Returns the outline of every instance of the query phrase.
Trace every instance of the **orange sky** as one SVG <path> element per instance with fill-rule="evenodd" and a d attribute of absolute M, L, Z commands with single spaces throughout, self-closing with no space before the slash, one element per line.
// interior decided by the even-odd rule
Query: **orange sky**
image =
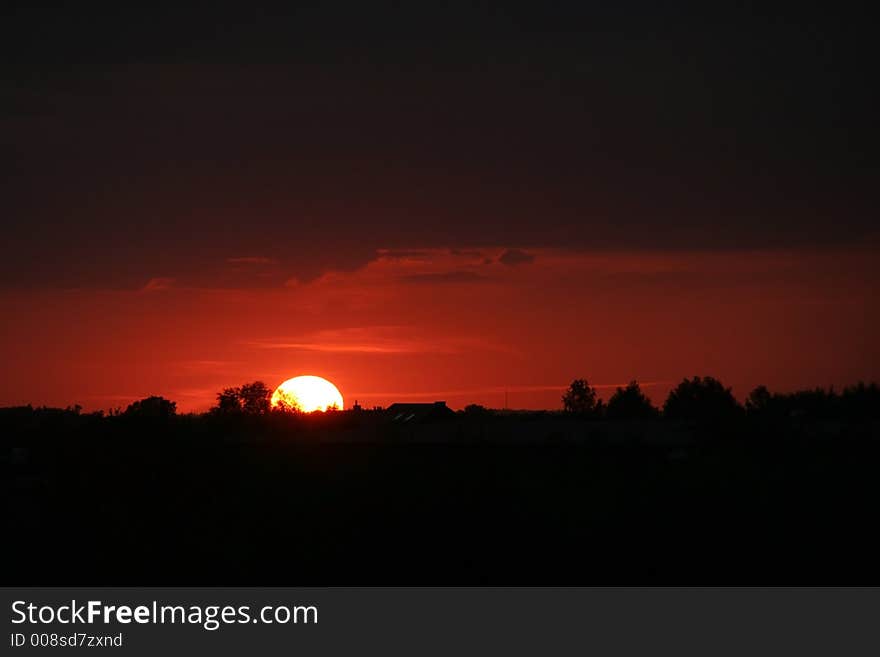
<path fill-rule="evenodd" d="M 670 385 L 685 376 L 708 373 L 720 378 L 741 397 L 760 382 L 777 389 L 848 383 L 878 378 L 880 324 L 876 254 L 873 247 L 774 251 L 598 252 L 552 249 L 507 250 L 501 248 L 381 250 L 366 266 L 351 272 L 329 271 L 313 281 L 266 284 L 275 275 L 273 259 L 252 253 L 234 254 L 217 263 L 217 286 L 188 287 L 168 278 L 145 280 L 139 289 L 2 290 L 4 314 L 0 352 L 7 374 L 0 384 L 0 405 L 25 404 L 61 406 L 78 403 L 90 410 L 124 406 L 138 398 L 156 393 L 176 401 L 181 412 L 207 410 L 220 388 L 260 378 L 273 387 L 288 377 L 309 372 L 336 382 L 349 405 L 357 398 L 364 406 L 398 401 L 446 399 L 454 408 L 473 402 L 501 408 L 507 390 L 511 408 L 558 408 L 562 389 L 577 376 L 602 386 L 641 380 L 655 403 L 662 403 Z"/>

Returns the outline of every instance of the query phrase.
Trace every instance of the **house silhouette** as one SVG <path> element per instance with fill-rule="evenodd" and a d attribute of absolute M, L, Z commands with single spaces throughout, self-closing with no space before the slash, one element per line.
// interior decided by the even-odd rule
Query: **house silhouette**
<path fill-rule="evenodd" d="M 393 403 L 386 410 L 386 415 L 392 422 L 400 424 L 416 424 L 438 422 L 450 419 L 456 414 L 447 406 L 445 401 L 436 401 L 432 403 Z"/>

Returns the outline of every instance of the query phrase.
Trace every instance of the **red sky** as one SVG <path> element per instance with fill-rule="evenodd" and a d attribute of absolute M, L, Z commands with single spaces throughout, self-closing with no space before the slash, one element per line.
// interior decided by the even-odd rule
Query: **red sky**
<path fill-rule="evenodd" d="M 395 401 L 445 399 L 455 408 L 472 402 L 501 408 L 506 390 L 511 408 L 559 408 L 562 389 L 575 377 L 587 377 L 607 400 L 613 386 L 637 378 L 655 402 L 661 404 L 671 384 L 694 374 L 714 374 L 741 397 L 759 383 L 779 390 L 877 379 L 880 361 L 877 250 L 867 246 L 753 251 L 599 251 L 540 248 L 409 249 L 381 251 L 363 267 L 348 272 L 330 271 L 308 282 L 287 278 L 272 259 L 257 253 L 232 254 L 216 263 L 214 286 L 154 276 L 136 289 L 7 289 L 0 291 L 4 315 L 0 356 L 7 373 L 0 384 L 0 405 L 25 404 L 61 406 L 78 403 L 89 409 L 121 408 L 138 398 L 156 393 L 176 401 L 180 411 L 204 411 L 221 388 L 260 378 L 272 386 L 298 374 L 318 374 L 338 384 L 347 404 L 384 405 Z"/>
<path fill-rule="evenodd" d="M 0 404 L 81 404 L 87 409 L 117 407 L 152 393 L 170 397 L 184 411 L 206 409 L 219 389 L 260 378 L 271 386 L 300 373 L 320 374 L 337 383 L 347 401 L 370 405 L 410 399 L 503 405 L 558 409 L 563 388 L 576 376 L 610 388 L 638 378 L 657 404 L 683 376 L 714 374 L 743 396 L 757 383 L 783 389 L 878 379 L 877 166 L 880 136 L 874 79 L 878 44 L 871 19 L 833 5 L 788 10 L 704 7 L 697 11 L 638 0 L 628 3 L 393 3 L 289 3 L 268 12 L 221 2 L 132 13 L 126 4 L 91 12 L 78 4 L 50 9 L 32 2 L 10 11 L 1 23 L 0 164 L 4 222 L 0 244 Z"/>

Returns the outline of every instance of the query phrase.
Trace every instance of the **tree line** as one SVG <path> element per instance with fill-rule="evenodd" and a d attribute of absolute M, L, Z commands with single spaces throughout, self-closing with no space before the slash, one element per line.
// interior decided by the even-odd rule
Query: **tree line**
<path fill-rule="evenodd" d="M 875 383 L 858 383 L 840 390 L 819 388 L 784 393 L 772 392 L 763 384 L 751 391 L 743 404 L 738 401 L 730 389 L 712 376 L 695 376 L 683 380 L 670 391 L 662 406 L 656 407 L 635 380 L 624 387 L 617 387 L 606 402 L 585 378 L 574 379 L 562 395 L 562 412 L 583 419 L 618 421 L 643 421 L 667 419 L 675 421 L 724 422 L 746 417 L 763 420 L 880 420 L 880 387 Z M 272 408 L 271 402 L 272 390 L 261 381 L 254 381 L 235 387 L 227 387 L 217 393 L 215 404 L 205 415 L 220 418 L 265 416 L 271 414 L 302 414 L 290 406 Z M 163 419 L 177 415 L 177 403 L 160 396 L 150 396 L 132 403 L 124 409 L 118 408 L 108 412 L 107 416 L 134 419 Z M 470 404 L 464 408 L 464 415 L 469 417 L 490 415 L 499 412 L 476 404 Z M 82 408 L 77 405 L 62 409 L 40 409 L 43 414 L 80 415 Z M 103 410 L 88 415 L 98 417 L 104 416 Z"/>
<path fill-rule="evenodd" d="M 723 421 L 745 416 L 763 419 L 792 419 L 800 417 L 819 420 L 850 419 L 880 419 L 880 389 L 877 384 L 860 382 L 839 392 L 832 389 L 817 388 L 786 393 L 772 392 L 764 385 L 758 386 L 749 393 L 744 404 L 740 404 L 730 389 L 712 376 L 695 376 L 683 380 L 672 389 L 661 407 L 655 407 L 635 380 L 624 387 L 618 387 L 606 403 L 599 397 L 596 389 L 585 379 L 574 379 L 561 398 L 564 412 L 588 418 L 615 420 L 647 420 L 663 418 L 686 421 Z"/>
<path fill-rule="evenodd" d="M 817 388 L 784 393 L 770 391 L 764 384 L 752 390 L 742 404 L 737 400 L 731 389 L 712 376 L 695 376 L 683 380 L 670 391 L 662 406 L 656 407 L 635 380 L 624 387 L 617 387 L 606 402 L 584 377 L 573 380 L 562 396 L 562 411 L 586 419 L 621 420 L 727 421 L 745 417 L 769 420 L 795 419 L 800 418 L 818 420 L 851 419 L 880 419 L 880 387 L 875 383 L 860 382 L 841 390 Z M 217 393 L 215 405 L 207 412 L 214 416 L 257 416 L 272 413 L 297 413 L 295 407 L 273 408 L 270 403 L 272 390 L 260 380 L 228 388 Z M 121 415 L 153 418 L 175 414 L 176 404 L 161 397 L 152 397 L 132 403 Z M 465 415 L 487 414 L 493 411 L 472 403 L 465 408 Z"/>

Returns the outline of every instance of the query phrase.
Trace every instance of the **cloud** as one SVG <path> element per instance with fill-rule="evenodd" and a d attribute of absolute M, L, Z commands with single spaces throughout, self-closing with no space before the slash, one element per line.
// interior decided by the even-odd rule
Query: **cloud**
<path fill-rule="evenodd" d="M 509 266 L 515 266 L 533 263 L 535 260 L 535 256 L 521 250 L 515 249 L 507 249 L 497 260 L 502 264 Z"/>
<path fill-rule="evenodd" d="M 360 343 L 354 342 L 344 343 L 328 341 L 304 341 L 269 341 L 248 343 L 253 346 L 265 349 L 286 349 L 300 351 L 306 351 L 330 353 L 393 354 L 422 352 L 427 350 L 418 345 L 408 344 L 386 344 L 375 342 L 364 342 Z"/>
<path fill-rule="evenodd" d="M 386 354 L 413 354 L 417 353 L 450 354 L 477 349 L 499 350 L 503 348 L 479 339 L 459 336 L 412 336 L 412 327 L 394 326 L 375 326 L 371 327 L 356 327 L 316 331 L 293 337 L 270 338 L 245 342 L 248 346 L 264 349 L 303 351 L 328 353 L 363 354 L 381 355 Z"/>
<path fill-rule="evenodd" d="M 165 277 L 153 277 L 141 289 L 142 291 L 147 292 L 159 291 L 169 289 L 174 284 L 174 279 Z"/>
<path fill-rule="evenodd" d="M 285 349 L 316 352 L 337 353 L 391 354 L 422 352 L 434 350 L 434 345 L 429 341 L 414 340 L 410 337 L 404 337 L 404 328 L 395 326 L 375 326 L 373 327 L 353 327 L 315 331 L 291 338 L 282 338 L 253 341 L 248 345 L 264 349 Z"/>

